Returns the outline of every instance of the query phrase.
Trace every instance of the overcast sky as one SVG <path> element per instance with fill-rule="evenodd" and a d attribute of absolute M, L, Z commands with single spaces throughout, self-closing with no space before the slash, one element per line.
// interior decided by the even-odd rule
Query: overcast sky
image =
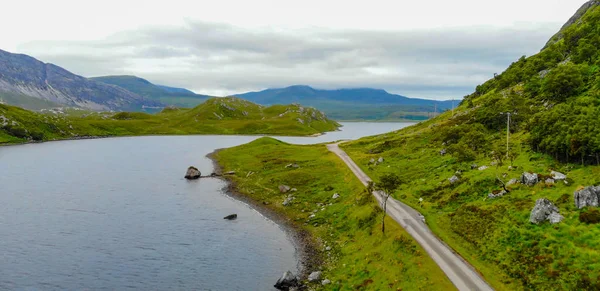
<path fill-rule="evenodd" d="M 407 0 L 310 0 L 296 1 L 274 0 L 201 0 L 138 1 L 124 0 L 83 1 L 67 0 L 21 0 L 4 2 L 0 25 L 4 29 L 0 38 L 0 48 L 8 51 L 29 54 L 43 61 L 54 63 L 82 76 L 129 74 L 145 78 L 155 83 L 188 88 L 198 93 L 222 95 L 300 84 L 321 88 L 374 87 L 411 97 L 438 99 L 459 98 L 474 91 L 474 87 L 500 72 L 521 56 L 535 54 L 586 0 L 429 0 L 425 1 Z"/>

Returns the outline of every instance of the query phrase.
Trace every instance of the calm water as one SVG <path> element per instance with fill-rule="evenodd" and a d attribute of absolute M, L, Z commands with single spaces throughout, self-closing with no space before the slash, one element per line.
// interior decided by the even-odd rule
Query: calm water
<path fill-rule="evenodd" d="M 222 190 L 225 184 L 216 178 L 188 181 L 182 178 L 188 165 L 196 165 L 204 174 L 213 171 L 212 162 L 204 156 L 218 148 L 229 147 L 249 142 L 257 138 L 248 136 L 153 136 L 144 137 L 52 142 L 0 148 L 0 289 L 35 290 L 117 290 L 130 289 L 155 290 L 269 290 L 284 270 L 297 270 L 297 261 L 293 244 L 282 229 L 246 205 L 227 196 Z M 342 131 L 314 138 L 280 138 L 293 143 L 317 143 L 341 139 L 350 139 L 396 130 L 409 124 L 403 123 L 345 123 Z M 225 221 L 222 217 L 237 212 L 239 220 Z"/>

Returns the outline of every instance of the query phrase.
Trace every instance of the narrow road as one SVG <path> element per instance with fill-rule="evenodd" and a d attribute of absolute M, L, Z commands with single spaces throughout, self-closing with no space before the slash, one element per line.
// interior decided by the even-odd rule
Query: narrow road
<path fill-rule="evenodd" d="M 403 203 L 392 198 L 389 198 L 387 204 L 387 214 L 396 221 L 420 244 L 459 290 L 493 290 L 468 263 L 437 238 L 430 230 L 424 222 L 423 216 L 417 211 Z M 327 144 L 328 150 L 334 153 L 341 158 L 358 178 L 365 186 L 372 181 L 337 144 Z M 373 194 L 381 205 L 383 200 L 383 193 L 379 191 L 374 191 Z"/>

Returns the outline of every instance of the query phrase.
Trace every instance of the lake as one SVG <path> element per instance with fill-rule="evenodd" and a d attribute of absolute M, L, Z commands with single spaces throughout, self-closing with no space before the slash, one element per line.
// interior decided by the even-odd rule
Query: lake
<path fill-rule="evenodd" d="M 35 290 L 116 290 L 131 289 L 154 290 L 271 290 L 274 283 L 286 269 L 297 273 L 298 263 L 293 242 L 279 226 L 245 204 L 224 194 L 225 182 L 218 179 L 187 181 L 183 177 L 188 166 L 194 165 L 203 173 L 213 172 L 213 164 L 205 156 L 216 149 L 235 146 L 255 140 L 258 136 L 148 136 L 53 142 L 0 147 L 0 289 Z M 343 123 L 342 130 L 317 137 L 284 137 L 278 138 L 289 143 L 307 144 L 362 137 L 400 129 L 411 123 Z M 222 217 L 237 212 L 239 219 L 228 222 Z"/>

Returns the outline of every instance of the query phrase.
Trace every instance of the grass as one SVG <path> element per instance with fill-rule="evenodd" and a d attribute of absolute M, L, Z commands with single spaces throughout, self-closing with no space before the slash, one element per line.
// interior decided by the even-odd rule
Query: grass
<path fill-rule="evenodd" d="M 392 195 L 423 213 L 432 231 L 458 252 L 483 274 L 487 281 L 497 290 L 598 290 L 600 286 L 597 272 L 600 268 L 600 227 L 596 224 L 587 224 L 579 221 L 580 210 L 574 206 L 573 193 L 581 186 L 597 185 L 599 181 L 600 167 L 574 164 L 562 164 L 543 154 L 537 153 L 527 146 L 528 133 L 524 131 L 512 135 L 511 146 L 518 155 L 512 164 L 517 170 L 509 170 L 510 160 L 493 167 L 492 162 L 499 162 L 488 152 L 479 152 L 472 161 L 462 161 L 459 155 L 447 154 L 441 155 L 439 151 L 447 147 L 439 137 L 441 132 L 456 127 L 450 112 L 437 118 L 395 132 L 346 143 L 341 146 L 367 174 L 376 181 L 384 174 L 391 172 L 399 174 L 404 184 Z M 501 177 L 505 182 L 512 178 L 518 178 L 525 171 L 548 175 L 552 169 L 567 174 L 569 185 L 561 182 L 551 185 L 541 183 L 531 187 L 519 184 L 510 186 L 511 192 L 500 198 L 488 199 L 487 195 L 493 191 L 502 189 L 495 177 Z M 529 214 L 538 198 L 548 198 L 558 207 L 565 220 L 559 224 L 553 225 L 546 223 L 536 225 L 529 223 Z M 505 132 L 490 133 L 482 143 L 493 148 L 505 147 Z M 375 166 L 369 163 L 370 159 L 384 157 L 384 163 Z M 461 179 L 457 184 L 451 184 L 447 179 L 457 174 Z M 471 169 L 472 164 L 490 166 L 485 170 Z"/>
<path fill-rule="evenodd" d="M 454 286 L 420 246 L 396 223 L 388 218 L 385 235 L 380 232 L 382 212 L 370 194 L 339 158 L 328 151 L 324 145 L 299 146 L 287 144 L 271 138 L 262 138 L 248 144 L 220 151 L 214 156 L 224 171 L 235 171 L 236 175 L 231 177 L 239 192 L 260 203 L 264 204 L 288 218 L 298 227 L 306 230 L 311 233 L 325 260 L 322 269 L 325 277 L 334 283 L 323 288 L 319 283 L 312 286 L 328 290 L 452 290 Z M 291 205 L 283 206 L 282 203 L 288 195 L 279 192 L 278 185 L 287 185 L 298 190 L 290 193 L 294 198 Z M 333 193 L 338 193 L 340 198 L 332 199 Z M 285 166 L 295 163 L 299 168 Z M 331 251 L 325 251 L 327 246 L 331 247 Z"/>
<path fill-rule="evenodd" d="M 337 122 L 330 120 L 318 110 L 297 105 L 281 105 L 265 107 L 237 98 L 213 98 L 194 108 L 168 108 L 157 114 L 152 114 L 137 112 L 124 112 L 114 113 L 73 110 L 63 110 L 47 111 L 43 114 L 0 104 L 0 144 L 28 142 L 32 140 L 41 141 L 73 138 L 89 136 L 125 136 L 148 135 L 223 134 L 262 134 L 285 135 L 312 135 L 335 130 L 340 126 Z"/>

